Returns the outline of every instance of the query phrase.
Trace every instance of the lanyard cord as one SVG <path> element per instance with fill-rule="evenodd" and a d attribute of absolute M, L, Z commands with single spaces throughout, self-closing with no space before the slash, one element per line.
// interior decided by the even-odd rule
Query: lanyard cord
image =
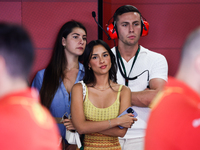
<path fill-rule="evenodd" d="M 117 55 L 116 53 L 117 58 L 117 62 L 119 67 L 120 72 L 125 79 L 125 85 L 128 86 L 128 80 L 134 80 L 138 77 L 137 76 L 132 78 L 129 78 L 129 76 L 131 72 L 136 60 L 140 50 L 140 46 L 138 46 L 138 49 L 135 55 L 131 68 L 128 77 L 126 74 L 126 70 L 124 64 L 122 60 L 122 58 L 118 50 L 118 47 L 116 47 L 116 51 Z M 124 71 L 124 74 L 122 71 L 121 66 L 119 62 L 119 59 L 121 63 Z"/>

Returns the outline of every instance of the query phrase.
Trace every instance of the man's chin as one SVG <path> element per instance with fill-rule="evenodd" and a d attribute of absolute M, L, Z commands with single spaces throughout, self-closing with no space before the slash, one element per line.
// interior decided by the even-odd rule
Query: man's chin
<path fill-rule="evenodd" d="M 129 46 L 133 46 L 138 45 L 138 42 L 133 41 L 129 42 L 131 41 L 127 42 L 128 47 Z"/>

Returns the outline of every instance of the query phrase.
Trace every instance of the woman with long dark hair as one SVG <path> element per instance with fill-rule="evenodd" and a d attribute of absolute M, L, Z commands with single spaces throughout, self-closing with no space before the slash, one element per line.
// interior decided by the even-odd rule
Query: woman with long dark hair
<path fill-rule="evenodd" d="M 90 42 L 86 47 L 84 54 L 84 59 L 85 75 L 83 80 L 85 84 L 86 90 L 86 95 L 83 99 L 83 85 L 80 83 L 75 84 L 72 89 L 72 102 L 71 107 L 72 121 L 74 126 L 79 133 L 80 134 L 85 134 L 84 141 L 84 149 L 90 150 L 91 149 L 107 149 L 120 150 L 121 148 L 118 137 L 123 137 L 128 129 L 137 119 L 133 117 L 133 114 L 129 113 L 118 118 L 118 115 L 122 113 L 126 109 L 131 106 L 131 92 L 129 88 L 125 86 L 116 83 L 116 64 L 115 57 L 111 51 L 109 47 L 104 41 L 100 40 L 96 40 Z M 124 127 L 122 130 L 118 127 L 119 125 Z"/>
<path fill-rule="evenodd" d="M 53 54 L 49 64 L 48 64 L 47 68 L 42 70 L 37 73 L 33 81 L 32 86 L 33 87 L 37 88 L 40 92 L 41 99 L 41 103 L 48 108 L 57 121 L 61 136 L 65 139 L 66 127 L 63 125 L 67 125 L 73 128 L 72 122 L 68 119 L 65 119 L 65 124 L 61 123 L 61 118 L 65 113 L 70 114 L 71 98 L 71 90 L 73 85 L 79 81 L 83 79 L 84 73 L 84 69 L 83 65 L 79 61 L 79 56 L 81 56 L 85 50 L 87 34 L 86 28 L 80 23 L 76 21 L 69 21 L 62 26 L 58 34 L 53 51 Z"/>

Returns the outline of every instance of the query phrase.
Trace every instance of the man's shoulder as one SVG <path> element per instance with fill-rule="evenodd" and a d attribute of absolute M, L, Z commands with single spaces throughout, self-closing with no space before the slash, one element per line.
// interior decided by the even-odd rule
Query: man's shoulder
<path fill-rule="evenodd" d="M 155 61 L 157 59 L 165 61 L 166 59 L 164 55 L 160 53 L 156 52 L 153 51 L 148 49 L 141 46 L 140 54 L 146 54 L 146 58 L 152 59 L 152 57 Z"/>
<path fill-rule="evenodd" d="M 155 52 L 151 50 L 149 50 L 149 49 L 144 47 L 140 45 L 140 51 L 139 55 L 142 54 L 146 54 L 146 57 L 149 58 L 153 58 L 157 59 L 155 58 L 160 59 L 158 58 L 162 59 L 166 59 L 165 56 L 157 52 Z M 112 47 L 111 50 L 116 57 L 116 47 Z"/>
<path fill-rule="evenodd" d="M 154 55 L 163 56 L 163 55 L 159 53 L 148 49 L 142 46 L 139 47 L 141 47 L 140 51 L 143 52 L 145 52 L 151 55 Z"/>
<path fill-rule="evenodd" d="M 22 115 L 25 113 L 27 118 L 25 118 L 33 121 L 39 124 L 44 125 L 46 124 L 45 121 L 44 121 L 46 118 L 47 117 L 53 122 L 51 118 L 52 118 L 49 112 L 45 107 L 41 105 L 39 98 L 39 94 L 36 89 L 28 88 L 27 89 L 15 92 L 10 93 L 6 95 L 0 99 L 0 104 L 1 104 L 0 108 L 4 107 L 4 109 L 9 109 L 11 113 L 12 112 L 17 111 L 18 113 L 18 117 L 26 117 Z M 42 117 L 44 120 L 40 120 Z M 39 114 L 40 114 L 40 116 L 36 115 Z"/>
<path fill-rule="evenodd" d="M 59 133 L 56 124 L 49 111 L 43 106 L 39 103 L 38 99 L 34 96 L 32 95 L 35 95 L 32 90 L 33 89 L 27 89 L 26 91 L 22 91 L 18 93 L 11 93 L 7 96 L 0 100 L 0 116 L 2 122 L 4 122 L 0 124 L 0 131 L 5 137 L 9 137 L 11 136 L 21 149 L 27 149 L 30 144 L 28 145 L 21 145 L 18 143 L 20 140 L 29 141 L 27 137 L 30 135 L 39 137 L 39 140 L 35 140 L 31 145 L 32 149 L 36 149 L 33 147 L 36 147 L 40 149 L 51 149 L 60 149 L 56 147 L 58 147 Z M 9 128 L 11 119 L 14 125 L 11 130 Z M 41 141 L 44 141 L 44 143 L 50 143 L 51 141 L 51 146 L 52 148 L 47 144 L 41 145 Z M 4 138 L 3 141 L 9 141 L 9 138 Z M 8 132 L 3 132 L 1 131 L 5 130 Z M 44 137 L 43 135 L 49 135 Z M 3 147 L 5 146 L 7 145 L 3 145 Z M 14 135 L 19 135 L 17 136 Z M 14 148 L 9 148 L 12 149 Z"/>

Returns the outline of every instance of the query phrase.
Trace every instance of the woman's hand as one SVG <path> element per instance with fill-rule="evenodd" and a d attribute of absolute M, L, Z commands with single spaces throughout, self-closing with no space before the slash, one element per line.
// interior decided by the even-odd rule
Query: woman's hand
<path fill-rule="evenodd" d="M 64 126 L 65 126 L 67 130 L 75 130 L 75 129 L 72 123 L 71 119 L 65 119 L 63 120 Z"/>
<path fill-rule="evenodd" d="M 119 116 L 120 122 L 120 126 L 127 128 L 131 128 L 132 124 L 134 124 L 135 120 L 136 122 L 137 120 L 138 119 L 133 117 L 135 116 L 131 113 L 129 113 L 124 115 L 120 117 Z"/>

